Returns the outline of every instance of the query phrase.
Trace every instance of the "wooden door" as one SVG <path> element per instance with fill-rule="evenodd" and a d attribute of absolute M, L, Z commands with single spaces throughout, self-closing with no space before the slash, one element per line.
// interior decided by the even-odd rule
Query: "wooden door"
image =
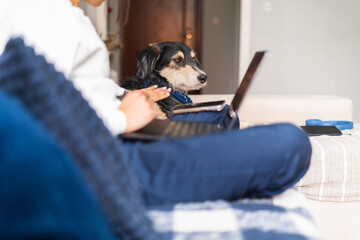
<path fill-rule="evenodd" d="M 169 41 L 183 42 L 195 50 L 199 58 L 201 57 L 201 24 L 202 0 L 131 0 L 127 25 L 122 28 L 122 38 L 123 46 L 121 54 L 121 77 L 134 76 L 136 73 L 136 57 L 142 49 L 150 43 Z"/>

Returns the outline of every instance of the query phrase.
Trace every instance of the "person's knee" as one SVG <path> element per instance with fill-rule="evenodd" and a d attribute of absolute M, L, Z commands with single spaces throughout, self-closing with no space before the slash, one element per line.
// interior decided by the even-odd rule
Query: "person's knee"
<path fill-rule="evenodd" d="M 283 155 L 284 159 L 283 160 L 287 167 L 289 172 L 293 172 L 294 178 L 298 178 L 303 175 L 304 175 L 308 168 L 310 164 L 311 155 L 312 151 L 311 145 L 308 137 L 301 129 L 294 125 L 290 124 L 279 124 L 278 127 L 279 136 L 278 137 L 280 142 L 282 146 Z"/>
<path fill-rule="evenodd" d="M 282 132 L 282 136 L 279 136 L 283 138 L 284 144 L 289 151 L 293 153 L 298 153 L 302 156 L 302 160 L 306 162 L 305 163 L 309 164 L 310 162 L 311 153 L 312 151 L 310 142 L 308 136 L 298 127 L 294 125 L 290 124 L 282 124 L 283 131 Z"/>
<path fill-rule="evenodd" d="M 261 161 L 261 165 L 257 166 L 256 170 L 263 173 L 259 177 L 252 182 L 252 187 L 246 195 L 253 197 L 266 196 L 270 196 L 281 193 L 292 186 L 304 176 L 310 164 L 311 152 L 311 146 L 307 135 L 299 128 L 291 124 L 272 124 L 274 125 L 263 126 L 256 129 L 261 136 L 258 140 L 262 147 L 259 151 L 264 158 Z"/>
<path fill-rule="evenodd" d="M 273 141 L 271 145 L 273 148 L 273 154 L 267 160 L 267 165 L 271 167 L 272 169 L 266 177 L 267 181 L 266 187 L 262 185 L 261 186 L 254 196 L 269 196 L 280 193 L 292 186 L 304 176 L 310 164 L 311 152 L 311 146 L 307 135 L 299 128 L 291 124 L 276 124 L 270 126 L 272 133 Z"/>

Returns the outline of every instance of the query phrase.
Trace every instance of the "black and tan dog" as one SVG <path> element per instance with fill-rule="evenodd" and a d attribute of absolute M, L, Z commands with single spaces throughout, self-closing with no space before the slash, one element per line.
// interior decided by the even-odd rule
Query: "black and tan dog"
<path fill-rule="evenodd" d="M 121 87 L 130 90 L 145 88 L 154 85 L 158 85 L 158 87 L 164 87 L 171 88 L 172 90 L 169 97 L 157 102 L 162 112 L 168 117 L 172 116 L 171 109 L 178 104 L 192 103 L 191 99 L 187 96 L 187 92 L 193 90 L 197 90 L 205 86 L 207 77 L 206 73 L 200 69 L 200 65 L 193 50 L 185 44 L 177 42 L 164 42 L 160 43 L 152 44 L 144 48 L 137 57 L 138 69 L 137 77 L 126 78 L 120 83 Z"/>

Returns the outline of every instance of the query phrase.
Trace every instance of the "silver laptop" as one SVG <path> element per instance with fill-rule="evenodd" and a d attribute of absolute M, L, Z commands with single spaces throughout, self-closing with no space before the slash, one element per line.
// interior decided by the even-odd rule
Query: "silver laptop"
<path fill-rule="evenodd" d="M 140 140 L 149 141 L 158 140 L 169 137 L 173 137 L 177 138 L 208 134 L 215 131 L 220 131 L 233 129 L 238 119 L 238 115 L 237 113 L 257 70 L 266 52 L 267 51 L 259 51 L 261 52 L 256 52 L 246 72 L 242 81 L 237 90 L 229 107 L 229 115 L 231 118 L 230 124 L 226 127 L 216 124 L 200 122 L 195 122 L 171 120 L 163 120 L 155 119 L 143 128 L 135 132 L 118 135 L 122 138 L 132 140 Z"/>

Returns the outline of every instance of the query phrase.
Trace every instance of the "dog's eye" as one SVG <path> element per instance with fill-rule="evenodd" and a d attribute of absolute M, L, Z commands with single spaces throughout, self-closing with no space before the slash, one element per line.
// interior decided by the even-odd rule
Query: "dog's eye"
<path fill-rule="evenodd" d="M 183 62 L 183 58 L 179 57 L 173 60 L 177 63 L 179 63 Z"/>

